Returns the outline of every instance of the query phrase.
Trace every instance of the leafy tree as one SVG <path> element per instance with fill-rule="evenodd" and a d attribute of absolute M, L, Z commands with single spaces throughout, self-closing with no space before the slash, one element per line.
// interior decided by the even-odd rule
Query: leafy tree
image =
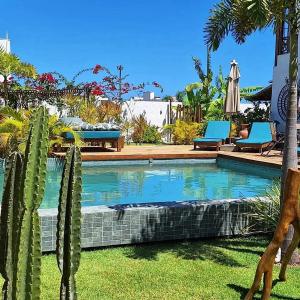
<path fill-rule="evenodd" d="M 223 0 L 213 7 L 214 8 L 205 27 L 205 37 L 207 45 L 210 49 L 217 50 L 225 37 L 231 33 L 236 42 L 240 44 L 245 42 L 246 38 L 255 31 L 272 26 L 274 30 L 284 22 L 288 22 L 290 35 L 289 40 L 290 57 L 289 55 L 289 97 L 287 114 L 284 151 L 283 156 L 283 161 L 281 189 L 281 195 L 284 189 L 284 185 L 288 168 L 298 168 L 297 149 L 297 88 L 298 66 L 298 46 L 299 14 L 299 0 L 250 0 L 246 1 L 240 0 Z M 287 241 L 292 239 L 293 230 L 289 230 Z M 288 243 L 285 242 L 281 252 L 286 253 Z M 295 254 L 294 258 L 299 259 Z"/>
<path fill-rule="evenodd" d="M 2 77 L 2 83 L 0 83 L 0 94 L 3 96 L 5 105 L 15 106 L 15 98 L 11 98 L 8 93 L 11 86 L 13 86 L 15 82 L 14 77 L 27 79 L 28 78 L 35 78 L 37 74 L 34 66 L 30 64 L 21 61 L 19 57 L 14 54 L 7 53 L 2 49 L 0 47 L 0 74 Z M 16 87 L 20 86 L 17 83 Z"/>

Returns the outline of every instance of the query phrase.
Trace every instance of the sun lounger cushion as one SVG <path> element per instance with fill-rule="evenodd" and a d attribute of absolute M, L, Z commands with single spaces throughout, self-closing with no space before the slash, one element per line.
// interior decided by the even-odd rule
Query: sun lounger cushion
<path fill-rule="evenodd" d="M 219 142 L 222 142 L 223 140 L 224 139 L 210 138 L 196 138 L 192 141 L 197 142 L 204 142 L 202 143 L 217 142 L 215 143 Z"/>
<path fill-rule="evenodd" d="M 221 142 L 226 139 L 229 135 L 230 129 L 230 122 L 228 121 L 209 121 L 206 129 L 204 138 L 195 138 L 193 141 L 197 143 Z"/>
<path fill-rule="evenodd" d="M 120 137 L 121 133 L 120 131 L 77 131 L 77 132 L 82 139 L 116 139 Z M 64 136 L 68 139 L 73 139 L 73 135 L 71 133 L 67 132 Z"/>
<path fill-rule="evenodd" d="M 271 142 L 273 141 L 272 134 L 270 124 L 269 122 L 254 122 L 252 125 L 250 133 L 249 138 L 236 141 L 236 144 L 263 144 Z"/>
<path fill-rule="evenodd" d="M 207 127 L 205 134 L 205 138 L 216 138 L 225 140 L 229 135 L 230 131 L 230 122 L 228 121 L 209 121 Z"/>

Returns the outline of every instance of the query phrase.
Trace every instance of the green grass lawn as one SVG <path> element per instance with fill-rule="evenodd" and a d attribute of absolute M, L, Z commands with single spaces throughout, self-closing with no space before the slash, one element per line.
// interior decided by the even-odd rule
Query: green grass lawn
<path fill-rule="evenodd" d="M 267 243 L 267 238 L 248 237 L 236 239 L 220 239 L 209 241 L 175 242 L 113 248 L 82 252 L 81 265 L 77 275 L 77 282 L 79 298 L 84 300 L 97 299 L 169 299 L 173 300 L 178 299 L 240 299 L 245 293 L 252 282 L 259 256 L 263 251 Z M 59 299 L 60 276 L 56 264 L 56 259 L 54 255 L 44 255 L 42 261 L 42 299 Z M 284 283 L 275 281 L 280 268 L 276 266 L 273 275 L 275 285 L 273 289 L 272 299 L 300 299 L 300 268 L 292 267 L 288 268 L 288 281 Z M 254 299 L 260 299 L 260 294 Z"/>

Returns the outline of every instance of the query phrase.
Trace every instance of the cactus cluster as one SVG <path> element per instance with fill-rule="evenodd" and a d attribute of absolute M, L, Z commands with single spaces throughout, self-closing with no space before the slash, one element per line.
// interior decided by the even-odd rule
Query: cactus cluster
<path fill-rule="evenodd" d="M 0 272 L 4 279 L 2 300 L 23 300 L 40 299 L 41 249 L 40 219 L 38 213 L 38 209 L 42 201 L 45 188 L 47 157 L 49 141 L 48 116 L 47 110 L 41 107 L 34 113 L 30 127 L 24 156 L 17 152 L 10 154 L 6 161 L 5 176 L 1 208 L 0 231 Z M 81 177 L 81 165 L 80 150 L 74 146 L 68 152 L 64 169 L 60 192 L 58 222 L 57 245 L 57 255 L 59 268 L 62 274 L 61 299 L 76 299 L 76 290 L 74 276 L 79 267 L 80 253 L 80 225 Z"/>

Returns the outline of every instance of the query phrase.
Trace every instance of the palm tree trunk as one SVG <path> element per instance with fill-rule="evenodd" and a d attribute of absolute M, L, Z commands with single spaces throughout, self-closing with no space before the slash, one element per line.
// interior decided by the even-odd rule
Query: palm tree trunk
<path fill-rule="evenodd" d="M 290 27 L 290 51 L 289 74 L 289 98 L 287 110 L 287 116 L 285 132 L 285 142 L 284 149 L 282 170 L 281 191 L 281 205 L 282 207 L 284 185 L 287 174 L 287 170 L 290 168 L 298 168 L 297 147 L 297 90 L 298 68 L 298 42 L 297 25 L 292 23 Z M 292 226 L 290 226 L 288 233 L 282 245 L 282 258 L 287 250 L 287 248 L 290 243 L 292 239 L 294 230 Z M 299 262 L 299 258 L 298 251 L 295 251 L 292 256 L 290 263 L 294 263 Z M 288 13 L 292 14 L 295 13 L 295 6 L 293 6 Z"/>

